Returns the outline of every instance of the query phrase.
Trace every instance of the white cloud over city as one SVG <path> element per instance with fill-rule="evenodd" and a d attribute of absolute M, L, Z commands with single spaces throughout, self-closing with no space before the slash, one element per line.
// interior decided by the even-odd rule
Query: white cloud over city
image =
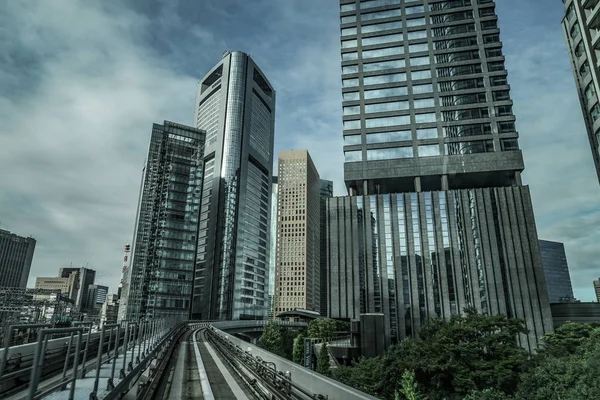
<path fill-rule="evenodd" d="M 227 50 L 243 50 L 252 56 L 277 90 L 276 150 L 308 148 L 322 177 L 334 180 L 336 195 L 343 195 L 338 5 L 336 0 L 266 0 L 85 2 L 73 0 L 6 2 L 0 18 L 0 35 L 4 50 L 0 58 L 0 228 L 38 239 L 31 276 L 53 276 L 62 266 L 87 264 L 98 271 L 98 280 L 115 290 L 120 277 L 123 245 L 131 242 L 142 168 L 153 123 L 168 120 L 190 125 L 192 121 L 196 83 Z M 526 166 L 525 181 L 531 187 L 540 238 L 565 242 L 576 296 L 588 301 L 593 299 L 592 279 L 600 277 L 600 190 L 593 167 L 561 27 L 562 4 L 536 0 L 500 0 L 498 7 L 500 25 Z"/>

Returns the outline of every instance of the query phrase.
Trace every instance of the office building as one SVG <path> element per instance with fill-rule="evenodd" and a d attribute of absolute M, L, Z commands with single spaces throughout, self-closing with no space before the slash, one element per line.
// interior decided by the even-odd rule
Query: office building
<path fill-rule="evenodd" d="M 574 296 L 572 286 L 564 245 L 563 243 L 543 240 L 539 240 L 539 245 L 541 254 L 542 264 L 546 281 L 549 303 L 570 302 L 574 301 Z"/>
<path fill-rule="evenodd" d="M 553 330 L 529 189 L 520 182 L 524 164 L 518 141 L 494 2 L 470 0 L 415 2 L 392 0 L 351 1 L 341 0 L 341 28 L 344 143 L 344 175 L 350 197 L 334 197 L 328 201 L 329 251 L 329 317 L 359 319 L 360 314 L 380 313 L 384 314 L 386 345 L 416 335 L 426 318 L 449 318 L 472 306 L 485 315 L 500 314 L 524 319 L 530 334 L 518 336 L 519 343 L 531 351 L 541 336 Z"/>
<path fill-rule="evenodd" d="M 600 277 L 599 279 L 594 281 L 594 287 L 596 295 L 597 301 L 600 302 Z"/>
<path fill-rule="evenodd" d="M 148 155 L 143 171 L 133 243 L 131 267 L 126 276 L 127 282 L 123 283 L 119 314 L 121 319 L 136 320 L 147 318 L 178 317 L 188 318 L 190 308 L 199 212 L 202 170 L 202 159 L 205 135 L 201 130 L 167 121 L 153 125 Z"/>
<path fill-rule="evenodd" d="M 75 301 L 75 306 L 82 310 L 86 308 L 88 303 L 88 290 L 89 286 L 94 284 L 95 282 L 96 271 L 88 268 L 82 267 L 77 268 L 71 267 L 59 269 L 59 277 L 64 278 L 68 278 L 74 275 L 75 279 L 75 292 L 74 296 L 69 298 Z"/>
<path fill-rule="evenodd" d="M 600 86 L 600 68 L 599 64 L 600 38 L 599 32 L 600 28 L 600 22 L 598 1 L 580 0 L 563 0 L 565 11 L 565 16 L 562 21 L 563 30 L 567 41 L 572 68 L 581 105 L 587 133 L 597 174 L 600 180 L 600 104 L 599 100 Z"/>
<path fill-rule="evenodd" d="M 124 251 L 123 265 L 121 269 L 121 279 L 119 283 L 116 296 L 117 296 L 117 320 L 120 321 L 125 319 L 125 315 L 126 307 L 118 307 L 121 302 L 121 300 L 123 293 L 124 287 L 128 289 L 128 280 L 130 265 L 131 245 L 126 243 Z"/>
<path fill-rule="evenodd" d="M 99 312 L 103 305 L 106 301 L 108 293 L 108 287 L 101 285 L 94 285 L 96 284 L 88 286 L 87 301 L 85 310 Z"/>
<path fill-rule="evenodd" d="M 204 77 L 198 84 L 196 103 L 195 122 L 197 128 L 206 131 L 206 141 L 203 162 L 202 189 L 192 307 L 191 319 L 267 319 L 269 271 L 269 231 L 270 197 L 273 157 L 275 102 L 275 92 L 265 76 L 251 58 L 240 52 L 228 52 Z"/>
<path fill-rule="evenodd" d="M 36 243 L 36 241 L 33 237 L 22 237 L 8 231 L 0 229 L 0 287 L 15 287 L 26 288 Z"/>
<path fill-rule="evenodd" d="M 270 236 L 269 244 L 270 248 L 269 261 L 269 276 L 268 299 L 268 304 L 267 319 L 272 320 L 274 316 L 274 302 L 275 280 L 276 262 L 277 264 L 276 254 L 277 222 L 278 192 L 278 180 L 277 176 L 272 176 L 271 193 L 271 210 L 269 224 L 269 238 Z"/>
<path fill-rule="evenodd" d="M 320 179 L 320 308 L 319 313 L 323 316 L 327 316 L 327 298 L 328 294 L 327 285 L 327 267 L 328 263 L 327 258 L 327 247 L 328 243 L 327 234 L 327 199 L 333 197 L 333 182 L 328 180 Z"/>
<path fill-rule="evenodd" d="M 100 311 L 100 319 L 101 325 L 108 324 L 112 324 L 117 323 L 118 317 L 118 303 L 119 299 L 116 294 L 110 294 L 106 296 L 106 301 L 102 305 Z"/>
<path fill-rule="evenodd" d="M 66 277 L 36 277 L 35 288 L 40 289 L 55 291 L 60 291 L 61 296 L 66 297 L 74 301 L 77 295 L 77 288 L 78 286 L 77 275 L 74 273 Z"/>
<path fill-rule="evenodd" d="M 584 324 L 591 324 L 600 325 L 600 303 L 596 302 L 576 302 L 572 303 L 555 303 L 551 304 L 551 309 L 553 320 L 554 328 L 557 328 L 566 323 L 569 322 Z"/>
<path fill-rule="evenodd" d="M 321 245 L 320 236 L 320 194 L 321 190 L 319 175 L 307 150 L 292 150 L 279 153 L 278 170 L 278 193 L 277 220 L 276 267 L 274 305 L 276 316 L 281 313 L 299 308 L 319 312 L 320 304 Z"/>

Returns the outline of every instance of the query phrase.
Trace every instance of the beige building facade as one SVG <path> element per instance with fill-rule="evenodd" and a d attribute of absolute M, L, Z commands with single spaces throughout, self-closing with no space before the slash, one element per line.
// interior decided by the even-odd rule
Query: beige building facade
<path fill-rule="evenodd" d="M 319 311 L 320 299 L 320 182 L 317 170 L 307 150 L 293 150 L 279 153 L 278 176 L 276 255 L 274 306 L 274 315 L 298 308 Z"/>
<path fill-rule="evenodd" d="M 62 295 L 74 300 L 77 290 L 77 274 L 73 273 L 68 277 L 63 278 L 61 277 L 40 277 L 36 278 L 35 289 L 55 290 L 60 290 Z"/>

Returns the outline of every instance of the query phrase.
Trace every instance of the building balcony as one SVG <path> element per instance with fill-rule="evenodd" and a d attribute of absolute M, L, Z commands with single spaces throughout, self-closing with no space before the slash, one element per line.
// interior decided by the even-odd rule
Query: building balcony
<path fill-rule="evenodd" d="M 593 8 L 591 13 L 587 19 L 587 24 L 589 28 L 594 29 L 600 29 L 600 2 L 596 2 L 596 3 Z"/>
<path fill-rule="evenodd" d="M 591 45 L 594 50 L 600 50 L 600 30 L 596 30 L 594 34 L 592 35 L 591 40 Z"/>
<path fill-rule="evenodd" d="M 583 0 L 582 5 L 584 9 L 591 9 L 595 7 L 599 2 L 600 4 L 600 0 Z"/>

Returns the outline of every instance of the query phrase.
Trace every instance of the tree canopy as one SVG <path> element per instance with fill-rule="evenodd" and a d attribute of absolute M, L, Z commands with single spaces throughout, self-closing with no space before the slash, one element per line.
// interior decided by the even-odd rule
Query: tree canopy
<path fill-rule="evenodd" d="M 318 318 L 313 320 L 308 324 L 307 331 L 307 337 L 313 339 L 322 339 L 326 341 L 329 341 L 333 339 L 338 326 L 338 324 L 335 320 L 327 318 Z"/>

